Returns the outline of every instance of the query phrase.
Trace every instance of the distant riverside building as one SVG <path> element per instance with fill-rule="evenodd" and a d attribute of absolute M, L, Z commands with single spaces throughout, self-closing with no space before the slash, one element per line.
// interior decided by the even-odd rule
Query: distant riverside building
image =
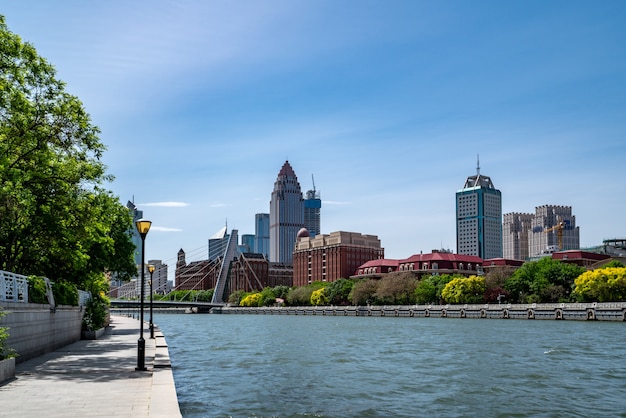
<path fill-rule="evenodd" d="M 359 277 L 380 278 L 389 273 L 409 272 L 420 278 L 424 276 L 447 274 L 459 274 L 467 276 L 483 274 L 482 270 L 483 260 L 477 256 L 457 254 L 443 250 L 434 250 L 430 253 L 426 254 L 415 254 L 406 259 L 400 260 L 391 260 L 385 259 L 375 260 L 371 260 L 359 266 L 354 277 Z"/>
<path fill-rule="evenodd" d="M 265 258 L 269 259 L 269 240 L 270 242 L 269 227 L 270 224 L 269 219 L 269 213 L 257 213 L 255 216 L 255 246 L 253 250 L 254 253 L 263 254 Z"/>
<path fill-rule="evenodd" d="M 529 236 L 534 215 L 530 213 L 509 213 L 503 215 L 503 258 L 514 260 L 526 260 L 529 256 Z"/>
<path fill-rule="evenodd" d="M 531 223 L 531 228 L 529 238 L 529 254 L 531 258 L 543 254 L 567 250 L 576 250 L 580 248 L 579 227 L 576 226 L 576 220 L 572 213 L 572 206 L 547 205 L 535 207 L 535 214 Z M 561 231 L 559 231 L 558 225 L 562 222 L 563 224 Z"/>
<path fill-rule="evenodd" d="M 467 178 L 462 189 L 456 192 L 456 210 L 457 250 L 458 254 L 478 256 L 483 259 L 502 257 L 502 213 L 501 192 L 495 188 L 490 178 L 480 174 L 480 167 L 477 163 L 477 174 Z"/>
<path fill-rule="evenodd" d="M 155 269 L 152 275 L 152 291 L 157 294 L 165 294 L 170 292 L 171 288 L 168 281 L 168 265 L 162 263 L 162 260 L 149 260 L 147 265 L 153 265 Z M 147 285 L 144 294 L 149 296 L 150 292 L 150 287 L 149 282 L 151 277 L 149 272 L 146 267 L 146 275 L 145 282 Z"/>
<path fill-rule="evenodd" d="M 262 254 L 246 253 L 242 253 L 232 262 L 231 267 L 230 283 L 228 288 L 229 294 L 238 290 L 243 290 L 247 292 L 256 291 L 260 291 L 265 287 L 275 287 L 281 285 L 291 287 L 293 283 L 292 276 L 293 273 L 291 268 L 286 268 L 283 264 L 271 263 Z"/>
<path fill-rule="evenodd" d="M 215 262 L 211 260 L 204 260 L 187 263 L 184 250 L 180 248 L 178 255 L 175 273 L 175 290 L 206 290 L 215 288 L 215 285 L 219 271 L 219 265 Z"/>
<path fill-rule="evenodd" d="M 353 275 L 359 266 L 369 260 L 380 259 L 384 258 L 384 251 L 377 236 L 365 235 L 359 233 L 340 231 L 310 237 L 307 230 L 303 228 L 298 235 L 298 238 L 293 256 L 293 286 L 303 286 L 316 281 L 323 281 L 332 282 L 342 278 L 348 278 Z"/>
<path fill-rule="evenodd" d="M 313 189 L 306 192 L 306 196 L 304 202 L 304 226 L 309 232 L 311 237 L 321 234 L 321 207 L 322 203 L 319 192 L 315 191 L 315 185 Z"/>
<path fill-rule="evenodd" d="M 279 172 L 271 195 L 270 208 L 270 223 L 269 227 L 270 237 L 270 261 L 288 265 L 292 265 L 292 256 L 297 234 L 300 229 L 304 227 L 304 201 L 299 183 L 296 174 L 287 160 Z"/>

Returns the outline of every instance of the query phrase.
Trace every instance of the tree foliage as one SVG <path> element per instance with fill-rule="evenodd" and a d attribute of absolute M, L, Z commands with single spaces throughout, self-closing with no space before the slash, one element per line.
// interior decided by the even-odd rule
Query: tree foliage
<path fill-rule="evenodd" d="M 376 299 L 375 295 L 378 288 L 378 281 L 371 279 L 367 279 L 363 280 L 360 280 L 355 283 L 352 289 L 350 296 L 351 301 L 353 305 L 365 305 L 374 304 Z"/>
<path fill-rule="evenodd" d="M 417 280 L 413 274 L 409 273 L 403 273 L 399 274 L 389 275 L 381 279 L 374 294 L 377 304 L 409 304 L 413 303 Z"/>
<path fill-rule="evenodd" d="M 260 292 L 254 292 L 256 293 L 251 293 L 242 298 L 239 304 L 240 306 L 249 307 L 256 307 L 261 306 L 260 303 L 262 299 L 262 296 Z"/>
<path fill-rule="evenodd" d="M 99 129 L 91 123 L 90 118 L 79 99 L 66 92 L 64 83 L 56 78 L 56 70 L 29 45 L 8 30 L 4 17 L 0 16 L 0 269 L 31 275 L 45 276 L 56 282 L 67 281 L 84 288 L 105 284 L 101 279 L 106 271 L 115 272 L 124 279 L 136 274 L 133 258 L 133 245 L 128 233 L 132 225 L 130 215 L 124 206 L 102 186 L 111 179 L 101 159 L 106 147 L 98 140 Z"/>
<path fill-rule="evenodd" d="M 328 288 L 322 287 L 312 292 L 310 301 L 311 305 L 316 306 L 325 305 L 328 303 L 328 299 L 326 295 L 326 289 Z"/>
<path fill-rule="evenodd" d="M 350 305 L 350 299 L 349 297 L 355 282 L 354 280 L 350 279 L 340 278 L 329 285 L 326 289 L 326 294 L 328 298 L 328 303 L 332 305 Z"/>
<path fill-rule="evenodd" d="M 443 303 L 442 292 L 447 283 L 448 283 L 456 277 L 463 277 L 445 274 L 443 275 L 433 275 L 426 277 L 422 277 L 422 278 L 417 285 L 414 292 L 414 297 L 415 303 L 422 304 L 439 303 L 439 304 Z"/>
<path fill-rule="evenodd" d="M 509 292 L 511 301 L 515 303 L 542 303 L 568 301 L 570 297 L 575 278 L 582 274 L 584 269 L 573 264 L 565 263 L 548 257 L 544 257 L 538 261 L 528 262 L 515 271 L 513 275 L 504 283 L 504 289 Z"/>
<path fill-rule="evenodd" d="M 473 275 L 469 277 L 458 277 L 453 279 L 448 283 L 445 286 L 442 292 L 442 297 L 446 302 L 459 304 L 462 303 L 479 303 L 483 301 L 483 296 L 486 289 L 485 278 Z"/>
<path fill-rule="evenodd" d="M 601 302 L 620 301 L 626 300 L 626 268 L 622 267 L 607 267 L 591 271 L 587 271 L 583 273 L 574 280 L 575 286 L 573 293 L 577 300 L 582 302 L 595 301 Z"/>

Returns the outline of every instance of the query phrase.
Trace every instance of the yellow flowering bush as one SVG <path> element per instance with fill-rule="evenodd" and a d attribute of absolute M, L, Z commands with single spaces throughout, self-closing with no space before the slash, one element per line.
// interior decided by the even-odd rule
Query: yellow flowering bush
<path fill-rule="evenodd" d="M 442 291 L 441 295 L 444 300 L 449 303 L 478 303 L 483 301 L 483 297 L 486 289 L 485 278 L 473 275 L 469 277 L 459 277 L 455 278 L 446 284 Z"/>
<path fill-rule="evenodd" d="M 574 282 L 575 287 L 573 293 L 577 300 L 582 301 L 596 301 L 600 302 L 617 301 L 622 301 L 626 300 L 626 267 L 608 267 L 585 272 L 576 278 Z"/>
<path fill-rule="evenodd" d="M 239 305 L 245 307 L 255 307 L 259 306 L 259 302 L 261 301 L 262 297 L 261 293 L 253 293 L 248 295 L 241 299 Z"/>

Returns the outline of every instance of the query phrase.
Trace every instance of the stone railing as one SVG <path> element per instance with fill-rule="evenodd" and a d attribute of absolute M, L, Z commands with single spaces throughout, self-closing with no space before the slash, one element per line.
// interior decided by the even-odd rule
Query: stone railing
<path fill-rule="evenodd" d="M 26 276 L 0 270 L 0 301 L 7 302 L 19 302 L 28 303 L 28 281 Z"/>

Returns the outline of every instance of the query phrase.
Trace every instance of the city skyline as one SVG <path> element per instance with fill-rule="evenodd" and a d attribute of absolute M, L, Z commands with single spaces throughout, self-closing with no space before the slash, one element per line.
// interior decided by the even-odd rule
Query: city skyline
<path fill-rule="evenodd" d="M 225 224 L 244 233 L 255 233 L 255 213 L 268 213 L 272 186 L 281 163 L 289 159 L 305 191 L 313 188 L 312 174 L 323 201 L 322 234 L 345 230 L 379 236 L 387 258 L 401 259 L 437 248 L 456 249 L 455 196 L 480 155 L 481 170 L 489 175 L 502 193 L 502 213 L 528 212 L 541 205 L 572 206 L 580 232 L 580 247 L 598 245 L 605 239 L 626 236 L 625 204 L 626 108 L 626 3 L 617 0 L 593 4 L 581 1 L 529 2 L 514 4 L 495 2 L 394 2 L 393 6 L 381 3 L 309 1 L 263 1 L 245 4 L 150 1 L 82 4 L 26 0 L 2 6 L 7 26 L 55 67 L 68 92 L 77 96 L 101 131 L 100 139 L 108 148 L 102 159 L 116 179 L 107 186 L 124 204 L 130 200 L 154 223 L 146 239 L 146 259 L 158 259 L 169 265 L 171 280 L 178 250 L 184 248 L 190 261 L 207 258 L 207 239 Z"/>

